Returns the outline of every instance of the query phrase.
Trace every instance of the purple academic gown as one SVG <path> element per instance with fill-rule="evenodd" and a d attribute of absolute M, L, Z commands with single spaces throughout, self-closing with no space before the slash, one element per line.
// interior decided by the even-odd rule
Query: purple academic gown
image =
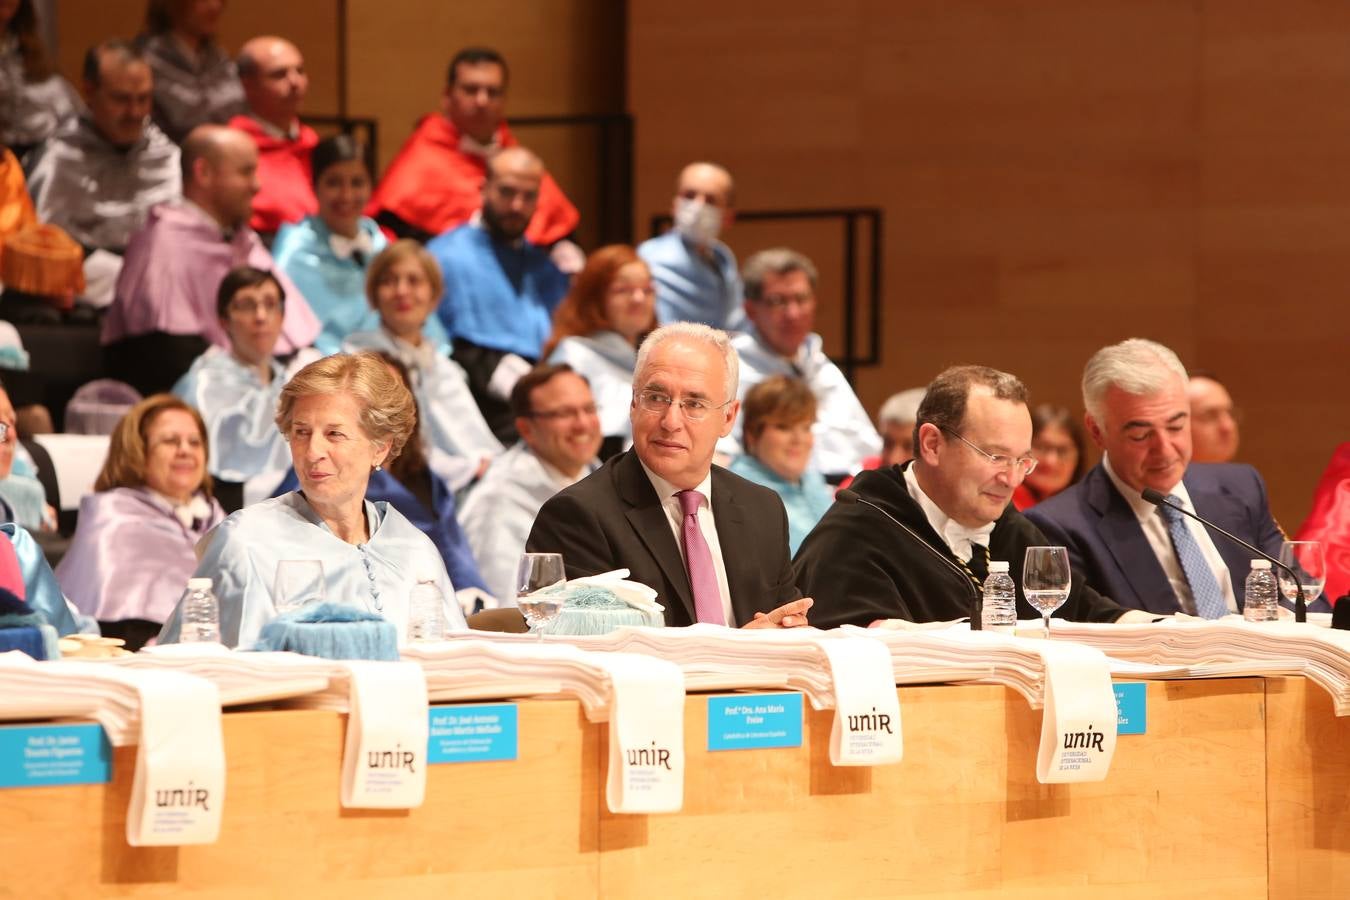
<path fill-rule="evenodd" d="M 245 264 L 275 273 L 286 294 L 282 332 L 274 351 L 281 356 L 312 344 L 322 327 L 298 289 L 276 265 L 255 231 L 242 226 L 227 243 L 218 225 L 199 209 L 185 204 L 164 204 L 151 208 L 145 225 L 130 238 L 116 287 L 115 297 L 104 318 L 101 337 L 103 345 L 153 332 L 181 335 L 198 335 L 217 346 L 230 346 L 217 315 L 216 298 L 220 282 L 232 268 Z"/>
<path fill-rule="evenodd" d="M 225 517 L 221 506 L 212 498 L 210 515 L 189 527 L 182 524 L 167 502 L 146 488 L 116 488 L 84 496 L 71 546 L 54 571 L 63 593 L 83 613 L 105 622 L 139 619 L 162 623 L 170 615 L 197 566 L 195 543 Z"/>

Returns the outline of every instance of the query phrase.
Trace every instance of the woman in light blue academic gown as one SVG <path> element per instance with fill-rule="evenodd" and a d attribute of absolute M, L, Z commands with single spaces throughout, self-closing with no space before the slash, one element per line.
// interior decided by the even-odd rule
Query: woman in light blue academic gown
<path fill-rule="evenodd" d="M 742 404 L 746 452 L 733 460 L 729 467 L 731 471 L 777 492 L 782 499 L 788 515 L 790 552 L 794 555 L 803 540 L 832 504 L 833 497 L 822 475 L 809 467 L 815 439 L 812 430 L 816 416 L 817 403 L 814 393 L 804 381 L 784 376 L 771 376 L 751 389 Z"/>
<path fill-rule="evenodd" d="M 274 423 L 277 402 L 287 374 L 273 354 L 282 328 L 286 297 L 280 281 L 270 272 L 243 265 L 228 272 L 217 291 L 217 313 L 229 340 L 229 349 L 214 346 L 195 359 L 188 371 L 174 386 L 173 392 L 198 410 L 206 423 L 210 449 L 209 472 L 227 482 L 243 482 L 265 472 L 281 472 L 290 464 L 286 442 Z M 314 351 L 302 351 L 297 356 L 303 362 L 313 361 Z"/>
<path fill-rule="evenodd" d="M 456 491 L 477 476 L 503 448 L 484 419 L 470 391 L 464 370 L 449 357 L 449 348 L 429 327 L 438 320 L 433 314 L 443 290 L 441 272 L 433 256 L 413 240 L 397 240 L 372 261 L 367 280 L 367 299 L 380 318 L 378 327 L 347 336 L 344 350 L 372 350 L 392 355 L 407 368 L 424 427 L 423 432 L 431 447 L 460 462 L 455 471 L 440 472 Z"/>
<path fill-rule="evenodd" d="M 656 327 L 655 290 L 650 270 L 629 245 L 604 246 L 590 255 L 583 270 L 575 277 L 571 290 L 554 313 L 554 330 L 542 355 L 550 363 L 566 363 L 588 380 L 597 406 L 603 435 L 608 439 L 606 447 L 614 453 L 631 443 L 629 412 L 632 396 L 632 380 L 638 347 L 645 335 Z"/>
<path fill-rule="evenodd" d="M 421 432 L 419 415 L 419 428 L 407 442 L 399 455 L 385 466 L 371 473 L 366 498 L 372 502 L 387 501 L 432 540 L 440 553 L 458 593 L 473 588 L 488 594 L 487 587 L 468 541 L 458 521 L 456 496 L 442 477 L 437 474 L 428 454 Z M 390 355 L 380 354 L 407 385 L 410 376 L 402 363 Z M 292 468 L 274 495 L 294 490 L 300 482 Z M 468 597 L 469 607 L 479 597 Z"/>
<path fill-rule="evenodd" d="M 291 278 L 321 322 L 322 330 L 314 345 L 323 355 L 338 352 L 344 340 L 352 333 L 374 329 L 379 318 L 367 302 L 365 292 L 366 272 L 370 263 L 389 243 L 374 221 L 361 215 L 371 193 L 371 177 L 365 165 L 364 148 L 348 135 L 338 135 L 319 142 L 312 155 L 312 174 L 319 213 L 281 227 L 271 250 L 277 266 Z M 436 320 L 429 327 L 435 341 L 445 341 L 444 327 Z"/>
<path fill-rule="evenodd" d="M 395 625 L 401 643 L 406 639 L 410 591 L 421 582 L 435 583 L 442 597 L 446 620 L 453 630 L 467 627 L 440 555 L 432 541 L 387 502 L 368 503 L 365 497 L 371 473 L 399 454 L 415 429 L 415 406 L 410 392 L 375 353 L 339 354 L 313 362 L 294 376 L 281 392 L 276 421 L 288 442 L 301 490 L 252 505 L 229 516 L 209 535 L 195 576 L 212 578 L 219 604 L 221 643 L 247 649 L 257 642 L 262 626 L 277 615 L 272 592 L 279 562 L 317 560 L 323 565 L 326 598 L 381 615 Z M 182 606 L 175 609 L 160 634 L 160 643 L 179 640 Z"/>

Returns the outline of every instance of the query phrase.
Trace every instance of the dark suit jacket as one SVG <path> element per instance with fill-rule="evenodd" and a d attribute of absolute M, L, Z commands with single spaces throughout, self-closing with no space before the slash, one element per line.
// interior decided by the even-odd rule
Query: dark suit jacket
<path fill-rule="evenodd" d="M 1081 482 L 1027 510 L 1026 515 L 1053 541 L 1069 547 L 1074 576 L 1124 606 L 1166 615 L 1180 611 L 1178 600 L 1131 507 L 1099 463 Z M 1182 479 L 1197 513 L 1277 558 L 1285 536 L 1270 513 L 1264 483 L 1254 467 L 1235 464 L 1191 464 Z M 1214 544 L 1229 569 L 1239 607 L 1243 606 L 1245 585 L 1252 553 L 1222 536 L 1211 532 Z"/>
<path fill-rule="evenodd" d="M 679 548 L 665 511 L 635 453 L 631 450 L 613 457 L 588 477 L 556 494 L 541 507 L 526 544 L 529 552 L 561 552 L 569 578 L 588 576 L 619 568 L 629 568 L 632 579 L 658 590 L 668 626 L 684 626 L 696 621 L 692 591 Z M 787 516 L 778 494 L 714 465 L 712 469 L 712 504 L 736 625 L 744 625 L 758 611 L 766 612 L 799 597 L 789 556 Z"/>

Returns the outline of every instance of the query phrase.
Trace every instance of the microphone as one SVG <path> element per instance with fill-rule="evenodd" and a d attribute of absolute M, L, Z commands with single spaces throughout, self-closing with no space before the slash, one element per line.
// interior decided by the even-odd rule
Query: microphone
<path fill-rule="evenodd" d="M 1167 506 L 1201 523 L 1209 529 L 1222 535 L 1288 573 L 1290 578 L 1295 584 L 1298 592 L 1295 604 L 1295 621 L 1306 622 L 1306 605 L 1300 580 L 1294 570 L 1259 548 L 1245 541 L 1203 517 L 1169 501 L 1165 495 L 1151 488 L 1144 488 L 1142 495 L 1143 499 L 1156 506 Z"/>
<path fill-rule="evenodd" d="M 867 506 L 880 513 L 950 569 L 958 576 L 965 587 L 973 593 L 973 599 L 971 607 L 970 630 L 982 630 L 982 592 L 974 583 L 967 572 L 930 544 L 908 526 L 901 522 L 880 506 L 862 497 L 854 490 L 846 488 L 836 492 L 836 499 L 847 504 L 857 503 Z"/>

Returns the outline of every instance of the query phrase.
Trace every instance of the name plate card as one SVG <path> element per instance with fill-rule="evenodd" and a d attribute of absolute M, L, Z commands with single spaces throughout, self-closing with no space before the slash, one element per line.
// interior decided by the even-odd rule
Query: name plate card
<path fill-rule="evenodd" d="M 0 788 L 108 783 L 111 779 L 111 746 L 101 726 L 96 724 L 62 724 L 58 725 L 15 726 L 0 727 Z"/>
<path fill-rule="evenodd" d="M 514 704 L 494 704 L 490 705 L 464 705 L 431 707 L 429 711 L 429 740 L 427 762 L 433 764 L 517 760 L 518 756 L 518 706 Z"/>
<path fill-rule="evenodd" d="M 1117 735 L 1146 733 L 1147 717 L 1147 685 L 1139 682 L 1113 683 L 1117 712 Z"/>
<path fill-rule="evenodd" d="M 1045 676 L 1045 692 L 1041 738 L 1037 764 L 1037 778 L 1042 783 L 1068 783 L 1102 781 L 1108 773 L 1116 743 L 1116 703 L 1106 658 L 1101 652 L 1086 646 L 1062 642 L 1041 642 Z"/>
<path fill-rule="evenodd" d="M 684 744 L 684 680 L 682 670 L 674 663 L 658 658 L 626 653 L 595 654 L 610 676 L 612 690 L 608 739 L 609 750 L 606 798 L 611 813 L 652 813 L 679 812 L 683 802 Z"/>
<path fill-rule="evenodd" d="M 141 725 L 126 827 L 127 842 L 132 846 L 172 846 L 214 843 L 219 835 L 225 792 L 225 764 L 219 691 L 214 683 L 196 676 L 178 672 L 126 669 L 118 676 L 131 679 L 139 692 Z"/>
<path fill-rule="evenodd" d="M 899 762 L 903 755 L 900 708 L 890 650 L 885 643 L 868 638 L 821 638 L 817 644 L 825 653 L 831 669 L 836 706 L 830 744 L 831 763 L 837 766 L 872 766 Z"/>
<path fill-rule="evenodd" d="M 803 743 L 803 696 L 799 693 L 774 693 L 708 697 L 707 751 L 715 751 L 801 747 Z"/>
<path fill-rule="evenodd" d="M 429 723 L 428 703 L 425 677 L 420 664 L 412 662 L 344 661 L 350 672 L 350 710 L 344 750 L 340 803 L 346 808 L 413 808 L 421 805 L 425 794 Z"/>

